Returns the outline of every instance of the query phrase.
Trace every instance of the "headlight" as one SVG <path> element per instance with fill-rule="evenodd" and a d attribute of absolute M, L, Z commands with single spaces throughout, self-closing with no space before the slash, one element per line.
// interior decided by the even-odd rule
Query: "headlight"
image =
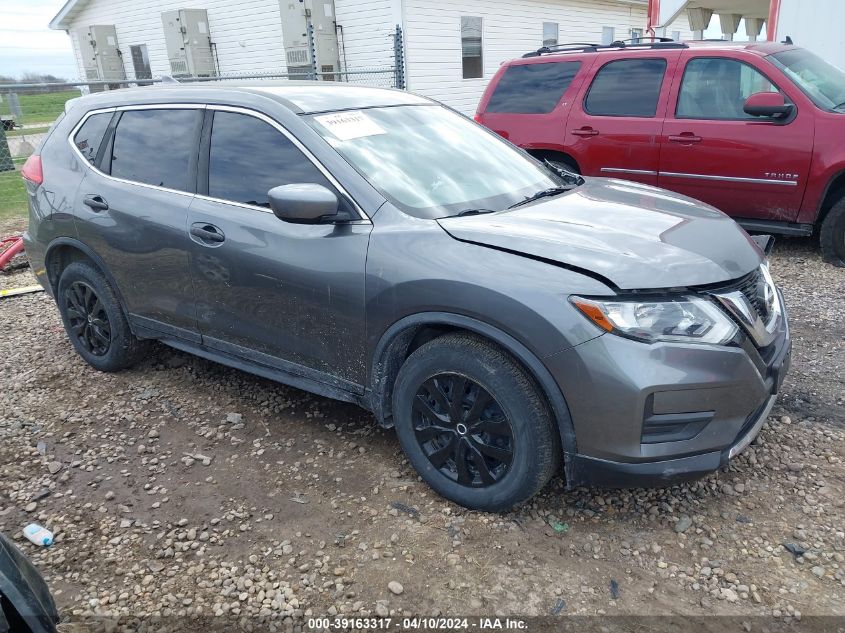
<path fill-rule="evenodd" d="M 736 334 L 738 329 L 734 322 L 709 300 L 691 296 L 669 299 L 658 299 L 646 301 L 620 300 L 610 299 L 606 300 L 588 299 L 574 296 L 569 299 L 583 314 L 605 331 L 636 340 L 651 343 L 660 341 L 692 343 L 723 344 L 731 340 Z"/>

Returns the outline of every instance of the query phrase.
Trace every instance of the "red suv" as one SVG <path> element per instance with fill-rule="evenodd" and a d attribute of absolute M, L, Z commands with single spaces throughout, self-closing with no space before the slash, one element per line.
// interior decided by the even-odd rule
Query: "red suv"
<path fill-rule="evenodd" d="M 806 50 L 795 46 L 772 43 L 689 42 L 657 41 L 649 43 L 578 44 L 545 47 L 502 65 L 489 84 L 479 104 L 475 119 L 532 154 L 585 175 L 615 177 L 656 185 L 709 203 L 732 216 L 749 231 L 807 235 L 819 226 L 823 253 L 829 261 L 845 267 L 845 73 Z"/>

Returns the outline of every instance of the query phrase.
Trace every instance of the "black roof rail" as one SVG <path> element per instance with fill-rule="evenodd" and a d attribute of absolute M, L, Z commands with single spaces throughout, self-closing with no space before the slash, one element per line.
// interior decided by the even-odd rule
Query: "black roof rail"
<path fill-rule="evenodd" d="M 645 36 L 641 38 L 632 38 L 628 40 L 617 40 L 607 45 L 580 42 L 560 44 L 551 46 L 544 46 L 536 50 L 523 54 L 523 58 L 535 57 L 550 54 L 573 52 L 597 52 L 601 50 L 615 50 L 627 48 L 644 49 L 674 49 L 689 48 L 686 43 L 675 41 L 670 38 Z M 657 41 L 643 42 L 642 39 L 652 39 Z"/>
<path fill-rule="evenodd" d="M 521 57 L 525 58 L 534 57 L 549 53 L 573 51 L 584 51 L 593 52 L 601 45 L 592 43 L 576 42 L 547 46 L 543 46 L 535 51 L 528 52 Z"/>

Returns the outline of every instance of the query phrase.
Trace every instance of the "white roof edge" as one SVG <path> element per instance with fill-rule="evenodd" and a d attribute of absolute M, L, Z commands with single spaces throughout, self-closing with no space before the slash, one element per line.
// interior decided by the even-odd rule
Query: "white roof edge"
<path fill-rule="evenodd" d="M 87 0 L 66 0 L 65 4 L 62 7 L 49 23 L 49 28 L 55 30 L 65 30 L 69 28 L 69 22 L 68 18 L 80 7 L 76 6 L 83 4 Z"/>

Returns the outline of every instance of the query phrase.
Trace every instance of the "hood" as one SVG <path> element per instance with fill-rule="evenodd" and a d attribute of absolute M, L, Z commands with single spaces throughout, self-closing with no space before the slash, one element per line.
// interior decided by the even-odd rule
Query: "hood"
<path fill-rule="evenodd" d="M 762 251 L 738 224 L 714 208 L 690 198 L 638 183 L 613 179 L 593 178 L 566 194 L 493 214 L 438 219 L 443 229 L 456 239 L 555 262 L 600 276 L 621 290 L 653 289 L 713 284 L 738 278 L 758 267 L 764 257 Z"/>

